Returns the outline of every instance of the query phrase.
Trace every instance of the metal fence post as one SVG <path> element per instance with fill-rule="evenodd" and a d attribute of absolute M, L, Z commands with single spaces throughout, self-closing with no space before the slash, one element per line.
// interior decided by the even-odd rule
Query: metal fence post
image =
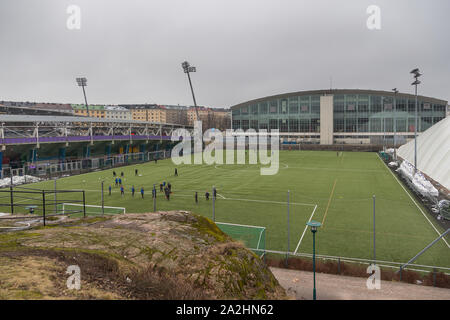
<path fill-rule="evenodd" d="M 85 192 L 84 190 L 82 191 L 83 197 L 83 217 L 86 218 L 86 214 L 85 199 Z"/>
<path fill-rule="evenodd" d="M 436 287 L 436 270 L 437 272 L 436 268 L 433 268 L 433 287 Z"/>
<path fill-rule="evenodd" d="M 288 265 L 288 261 L 290 249 L 290 213 L 289 208 L 290 202 L 290 190 L 288 190 L 287 195 L 287 247 L 286 262 L 286 266 Z"/>
<path fill-rule="evenodd" d="M 45 196 L 45 190 L 43 190 L 42 193 L 43 210 L 43 225 L 46 226 L 46 211 Z"/>
<path fill-rule="evenodd" d="M 102 180 L 101 185 L 101 194 L 102 210 L 102 217 L 104 214 L 104 183 Z"/>
<path fill-rule="evenodd" d="M 152 192 L 153 204 L 153 211 L 156 212 L 156 188 L 154 183 Z"/>
<path fill-rule="evenodd" d="M 54 206 L 55 214 L 57 214 L 57 178 L 55 178 L 54 181 Z"/>
<path fill-rule="evenodd" d="M 11 184 L 10 189 L 10 200 L 11 214 L 14 214 L 14 207 L 13 192 L 13 188 Z"/>
<path fill-rule="evenodd" d="M 341 264 L 340 257 L 338 257 L 338 274 L 341 274 Z"/>
<path fill-rule="evenodd" d="M 11 180 L 10 184 L 12 188 L 13 185 L 13 172 L 11 167 L 9 168 L 10 170 L 10 182 Z"/>
<path fill-rule="evenodd" d="M 373 197 L 373 261 L 374 266 L 376 263 L 376 254 L 375 237 L 375 202 L 376 198 L 374 194 Z"/>
<path fill-rule="evenodd" d="M 215 223 L 215 188 L 213 185 L 212 192 L 212 199 L 213 215 L 213 220 Z"/>

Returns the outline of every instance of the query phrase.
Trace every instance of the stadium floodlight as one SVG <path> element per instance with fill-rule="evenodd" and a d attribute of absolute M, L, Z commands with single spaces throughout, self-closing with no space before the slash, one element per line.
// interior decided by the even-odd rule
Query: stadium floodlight
<path fill-rule="evenodd" d="M 184 61 L 181 65 L 182 65 L 183 71 L 187 74 L 191 91 L 194 103 L 195 110 L 197 119 L 197 121 L 200 120 L 197 108 L 197 106 L 194 92 L 190 76 L 190 72 L 196 72 L 196 67 L 191 66 L 189 62 L 188 61 Z"/>
<path fill-rule="evenodd" d="M 312 220 L 308 222 L 307 221 L 307 226 L 309 226 L 311 227 L 311 231 L 313 235 L 313 275 L 314 279 L 313 296 L 313 300 L 316 300 L 316 285 L 315 266 L 315 235 L 318 229 L 322 224 L 319 222 Z"/>
<path fill-rule="evenodd" d="M 85 98 L 85 102 L 87 114 L 88 118 L 89 116 L 89 109 L 86 96 L 85 90 L 85 86 L 87 86 L 87 79 L 84 77 L 79 77 L 75 79 L 77 80 L 76 81 L 79 87 L 80 86 L 81 86 L 83 90 L 84 100 Z"/>
<path fill-rule="evenodd" d="M 418 79 L 422 74 L 420 73 L 419 68 L 414 68 L 410 73 L 414 75 L 413 76 L 415 80 L 411 85 L 415 86 L 415 118 L 414 139 L 414 171 L 417 172 L 417 135 L 418 115 L 418 105 L 417 86 L 421 83 Z"/>
<path fill-rule="evenodd" d="M 397 114 L 396 113 L 396 96 L 399 91 L 398 92 L 397 88 L 393 88 L 392 90 L 394 93 L 394 102 L 393 100 L 394 108 L 393 126 L 394 132 L 393 142 L 394 152 L 394 159 L 397 160 L 396 151 L 396 118 Z"/>

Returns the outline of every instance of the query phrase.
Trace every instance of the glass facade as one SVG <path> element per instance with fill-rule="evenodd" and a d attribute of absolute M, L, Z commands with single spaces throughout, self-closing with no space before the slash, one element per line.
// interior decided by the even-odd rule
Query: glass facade
<path fill-rule="evenodd" d="M 333 117 L 334 133 L 352 133 L 359 132 L 363 133 L 390 132 L 414 132 L 415 124 L 415 98 L 409 95 L 397 94 L 395 106 L 393 95 L 386 92 L 385 96 L 378 92 L 362 91 L 352 93 L 347 89 L 345 93 L 341 93 L 337 90 L 333 94 Z M 320 132 L 320 93 L 276 98 L 269 98 L 265 101 L 253 102 L 236 107 L 232 107 L 232 129 L 277 129 L 282 133 L 307 133 Z M 445 117 L 447 102 L 435 99 L 419 97 L 418 102 L 418 132 L 424 131 Z"/>

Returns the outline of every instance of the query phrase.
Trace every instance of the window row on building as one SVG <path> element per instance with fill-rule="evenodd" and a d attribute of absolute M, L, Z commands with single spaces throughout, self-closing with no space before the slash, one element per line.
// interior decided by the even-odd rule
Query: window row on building
<path fill-rule="evenodd" d="M 448 101 L 418 95 L 417 104 L 417 125 L 416 121 L 416 99 L 414 95 L 399 93 L 395 95 L 391 92 L 368 90 L 355 90 L 337 89 L 335 90 L 320 90 L 283 94 L 254 100 L 236 105 L 232 107 L 232 129 L 241 129 L 270 130 L 277 129 L 283 133 L 321 133 L 327 139 L 322 139 L 320 143 L 328 143 L 333 140 L 329 133 L 356 133 L 360 132 L 366 134 L 388 132 L 397 132 L 407 134 L 415 131 L 416 125 L 419 132 L 426 130 L 446 117 Z"/>

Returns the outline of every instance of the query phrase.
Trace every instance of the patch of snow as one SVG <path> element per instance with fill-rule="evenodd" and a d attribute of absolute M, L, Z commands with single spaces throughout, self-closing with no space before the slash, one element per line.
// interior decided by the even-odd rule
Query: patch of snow
<path fill-rule="evenodd" d="M 20 185 L 26 183 L 32 183 L 41 181 L 43 179 L 33 176 L 27 175 L 25 176 L 13 176 L 13 185 Z M 11 182 L 11 178 L 3 178 L 5 179 L 0 179 L 0 188 L 10 186 Z"/>

